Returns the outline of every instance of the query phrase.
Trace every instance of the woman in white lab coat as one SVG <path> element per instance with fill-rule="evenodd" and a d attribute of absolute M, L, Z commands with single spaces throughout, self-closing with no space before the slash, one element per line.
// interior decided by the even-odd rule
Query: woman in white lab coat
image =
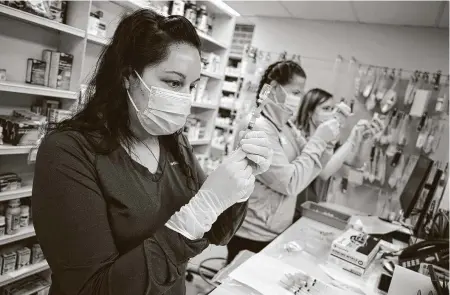
<path fill-rule="evenodd" d="M 269 66 L 262 77 L 257 94 L 257 98 L 264 84 L 270 84 L 273 88 L 274 95 L 263 109 L 261 115 L 255 122 L 254 130 L 265 131 L 268 137 L 270 148 L 274 151 L 272 163 L 268 171 L 256 176 L 255 188 L 248 201 L 248 210 L 243 224 L 228 244 L 228 262 L 231 262 L 240 251 L 246 249 L 257 253 L 292 224 L 297 196 L 304 189 L 317 177 L 326 161 L 324 154 L 333 154 L 326 148 L 337 139 L 340 129 L 339 121 L 332 119 L 318 126 L 307 142 L 291 120 L 294 109 L 298 108 L 305 85 L 306 75 L 301 66 L 292 61 L 279 61 Z M 238 130 L 243 130 L 247 125 L 250 118 L 246 117 L 238 126 Z"/>

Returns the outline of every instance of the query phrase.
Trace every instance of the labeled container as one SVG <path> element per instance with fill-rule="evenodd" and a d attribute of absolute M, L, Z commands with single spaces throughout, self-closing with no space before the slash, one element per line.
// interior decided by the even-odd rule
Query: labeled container
<path fill-rule="evenodd" d="M 34 264 L 42 261 L 46 259 L 45 258 L 43 254 L 42 250 L 39 244 L 35 244 L 32 246 L 31 253 L 31 263 Z"/>
<path fill-rule="evenodd" d="M 3 253 L 2 256 L 3 260 L 2 267 L 2 275 L 4 275 L 6 274 L 14 271 L 16 267 L 17 255 L 15 252 L 10 252 L 6 253 Z"/>
<path fill-rule="evenodd" d="M 45 61 L 29 58 L 27 61 L 26 81 L 24 82 L 31 84 L 40 85 L 45 86 L 46 78 L 46 70 L 47 64 Z"/>
<path fill-rule="evenodd" d="M 20 216 L 21 218 L 20 200 L 18 199 L 14 199 L 9 201 L 8 205 L 9 205 L 7 210 L 6 211 L 6 234 L 10 235 L 15 234 L 19 231 L 20 227 Z"/>
<path fill-rule="evenodd" d="M 5 235 L 6 225 L 6 221 L 5 216 L 1 216 L 0 214 L 0 236 L 4 236 Z"/>
<path fill-rule="evenodd" d="M 311 201 L 307 201 L 301 205 L 302 209 L 302 216 L 309 218 L 314 220 L 342 230 L 346 229 L 348 223 L 351 217 L 351 215 L 346 214 L 326 207 Z"/>
<path fill-rule="evenodd" d="M 207 33 L 208 29 L 208 17 L 206 7 L 206 5 L 201 5 L 199 10 L 198 10 L 196 23 L 197 29 L 205 33 Z"/>
<path fill-rule="evenodd" d="M 22 205 L 24 206 L 20 206 L 21 213 L 20 214 L 20 227 L 26 227 L 29 225 L 30 213 L 30 207 L 26 205 Z"/>
<path fill-rule="evenodd" d="M 176 0 L 170 2 L 170 14 L 173 15 L 177 15 L 184 16 L 185 4 L 183 0 Z"/>
<path fill-rule="evenodd" d="M 17 257 L 17 263 L 16 268 L 19 269 L 29 265 L 31 260 L 31 251 L 29 248 L 25 247 L 21 249 L 16 251 Z"/>

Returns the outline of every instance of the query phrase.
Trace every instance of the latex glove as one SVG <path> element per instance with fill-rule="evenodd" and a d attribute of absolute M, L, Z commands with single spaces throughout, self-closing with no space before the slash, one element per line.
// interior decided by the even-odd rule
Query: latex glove
<path fill-rule="evenodd" d="M 362 119 L 357 122 L 357 123 L 352 129 L 347 141 L 351 143 L 353 147 L 358 147 L 361 142 L 363 138 L 363 136 L 367 130 L 370 130 L 370 122 L 367 120 Z"/>
<path fill-rule="evenodd" d="M 273 149 L 271 149 L 269 145 L 269 141 L 268 137 L 266 133 L 262 131 L 241 131 L 239 136 L 244 138 L 240 141 L 239 145 L 246 154 L 248 159 L 253 169 L 253 175 L 257 175 L 266 172 L 269 168 L 272 162 L 273 154 Z"/>
<path fill-rule="evenodd" d="M 212 225 L 221 213 L 237 202 L 247 198 L 253 192 L 255 180 L 252 169 L 246 158 L 246 153 L 239 149 L 226 158 L 218 168 L 211 173 L 195 196 L 168 220 L 165 226 L 181 234 L 191 240 L 199 239 L 207 232 L 211 229 Z"/>
<path fill-rule="evenodd" d="M 372 119 L 369 124 L 369 128 L 364 131 L 363 134 L 363 138 L 366 139 L 371 136 L 379 136 L 383 135 L 381 133 L 384 131 L 385 127 L 384 121 L 378 117 L 376 117 Z"/>
<path fill-rule="evenodd" d="M 344 125 L 348 117 L 351 116 L 351 108 L 346 103 L 342 102 L 340 102 L 335 106 L 334 113 L 335 118 L 338 120 L 342 127 Z"/>
<path fill-rule="evenodd" d="M 340 124 L 338 120 L 334 118 L 324 122 L 319 125 L 313 135 L 318 137 L 325 141 L 327 143 L 331 143 L 337 140 L 340 133 Z"/>

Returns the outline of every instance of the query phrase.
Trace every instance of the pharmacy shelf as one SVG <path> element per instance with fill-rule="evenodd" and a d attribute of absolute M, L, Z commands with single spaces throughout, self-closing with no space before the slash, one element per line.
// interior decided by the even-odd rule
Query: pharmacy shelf
<path fill-rule="evenodd" d="M 197 31 L 197 32 L 200 38 L 203 42 L 203 43 L 212 45 L 219 48 L 220 49 L 226 49 L 227 46 L 221 42 L 218 41 L 211 36 L 208 35 L 198 30 Z"/>
<path fill-rule="evenodd" d="M 190 144 L 193 146 L 205 145 L 209 145 L 211 140 L 212 139 L 199 139 L 193 140 L 189 139 Z"/>
<path fill-rule="evenodd" d="M 236 89 L 232 90 L 234 89 L 227 88 L 223 88 L 222 91 L 225 92 L 231 93 L 235 93 L 238 91 Z"/>
<path fill-rule="evenodd" d="M 237 109 L 231 106 L 220 105 L 219 108 L 231 111 L 235 111 Z"/>
<path fill-rule="evenodd" d="M 213 110 L 217 109 L 217 106 L 209 103 L 205 103 L 193 102 L 191 106 L 193 108 L 205 109 L 209 109 Z"/>
<path fill-rule="evenodd" d="M 7 144 L 3 144 L 1 145 L 0 146 L 0 155 L 9 155 L 24 154 L 28 154 L 30 151 L 32 147 L 33 146 L 15 146 Z"/>
<path fill-rule="evenodd" d="M 234 127 L 227 124 L 220 124 L 216 122 L 215 125 L 217 127 L 222 129 L 229 130 L 233 128 Z"/>
<path fill-rule="evenodd" d="M 0 81 L 0 91 L 16 93 L 20 93 L 27 94 L 42 96 L 63 98 L 68 99 L 77 99 L 79 93 L 72 91 L 62 90 L 48 87 L 16 82 L 4 81 Z"/>
<path fill-rule="evenodd" d="M 238 60 L 242 60 L 242 55 L 234 54 L 229 54 L 229 58 L 232 59 Z"/>
<path fill-rule="evenodd" d="M 25 186 L 15 190 L 0 192 L 0 202 L 8 201 L 8 200 L 24 198 L 29 197 L 32 195 L 32 185 L 28 185 L 30 186 Z"/>
<path fill-rule="evenodd" d="M 49 269 L 49 265 L 48 265 L 47 261 L 43 261 L 24 267 L 19 270 L 14 271 L 10 273 L 0 276 L 0 287 L 10 284 L 14 282 L 32 275 Z"/>
<path fill-rule="evenodd" d="M 225 76 L 230 77 L 236 78 L 240 78 L 241 76 L 238 74 L 236 74 L 226 73 Z"/>
<path fill-rule="evenodd" d="M 148 5 L 145 5 L 145 1 L 133 0 L 121 0 L 119 1 L 109 1 L 111 2 L 128 9 L 135 10 L 142 8 L 148 8 Z"/>
<path fill-rule="evenodd" d="M 103 37 L 93 35 L 89 34 L 87 38 L 88 41 L 92 43 L 104 46 L 108 45 L 110 43 L 110 39 Z"/>
<path fill-rule="evenodd" d="M 21 21 L 29 23 L 61 32 L 65 33 L 82 38 L 84 38 L 86 32 L 83 30 L 64 24 L 51 20 L 26 12 L 20 10 L 15 8 L 10 7 L 0 4 L 0 14 L 5 15 L 9 17 L 17 19 Z"/>
<path fill-rule="evenodd" d="M 217 79 L 220 80 L 224 78 L 222 74 L 214 73 L 206 71 L 202 71 L 201 74 L 202 75 L 213 79 Z"/>
<path fill-rule="evenodd" d="M 32 237 L 36 235 L 33 225 L 29 225 L 29 226 L 20 229 L 20 230 L 17 234 L 11 235 L 6 235 L 0 236 L 0 246 L 3 245 L 18 241 L 23 240 L 27 238 Z"/>

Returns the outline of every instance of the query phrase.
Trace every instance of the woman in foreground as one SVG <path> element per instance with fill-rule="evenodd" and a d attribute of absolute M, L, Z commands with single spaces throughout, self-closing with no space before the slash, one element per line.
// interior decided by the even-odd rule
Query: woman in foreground
<path fill-rule="evenodd" d="M 200 41 L 194 28 L 188 20 L 179 16 L 163 17 L 150 10 L 140 10 L 122 20 L 111 41 L 99 59 L 96 72 L 87 90 L 87 103 L 83 110 L 72 118 L 56 125 L 46 136 L 38 151 L 32 199 L 34 222 L 38 239 L 52 271 L 51 295 L 104 295 L 185 294 L 185 271 L 188 260 L 201 252 L 211 243 L 223 245 L 228 242 L 242 222 L 247 208 L 246 200 L 254 189 L 254 175 L 265 171 L 270 164 L 270 152 L 264 132 L 249 132 L 241 142 L 241 148 L 228 157 L 207 179 L 199 166 L 190 144 L 180 132 L 191 109 L 191 92 L 200 77 Z M 260 165 L 249 167 L 247 158 Z"/>

